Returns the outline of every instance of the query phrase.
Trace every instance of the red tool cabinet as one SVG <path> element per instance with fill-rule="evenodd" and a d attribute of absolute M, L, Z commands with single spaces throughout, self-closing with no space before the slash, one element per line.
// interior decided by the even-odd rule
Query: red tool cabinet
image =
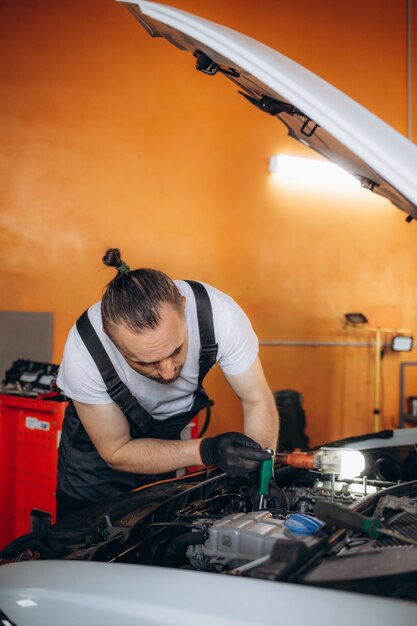
<path fill-rule="evenodd" d="M 0 394 L 0 549 L 15 538 L 30 531 L 49 516 L 53 524 L 56 513 L 56 504 L 55 500 L 58 448 L 65 410 L 68 403 L 35 399 L 26 397 Z"/>

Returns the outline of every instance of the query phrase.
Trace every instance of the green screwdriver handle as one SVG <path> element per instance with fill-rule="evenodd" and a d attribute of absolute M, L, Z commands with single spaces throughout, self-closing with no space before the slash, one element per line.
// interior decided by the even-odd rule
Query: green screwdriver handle
<path fill-rule="evenodd" d="M 381 521 L 375 518 L 369 518 L 338 503 L 327 501 L 318 501 L 314 511 L 318 518 L 323 521 L 331 523 L 339 527 L 352 529 L 359 531 L 372 538 L 380 538 L 382 525 Z"/>
<path fill-rule="evenodd" d="M 261 462 L 260 474 L 259 495 L 268 496 L 269 484 L 270 480 L 273 473 L 273 456 L 274 452 L 268 449 L 271 453 L 271 458 L 265 460 Z"/>

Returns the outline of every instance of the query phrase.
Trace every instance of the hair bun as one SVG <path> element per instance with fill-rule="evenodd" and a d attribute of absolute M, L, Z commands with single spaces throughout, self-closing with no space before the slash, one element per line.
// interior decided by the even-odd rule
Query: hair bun
<path fill-rule="evenodd" d="M 121 265 L 122 261 L 120 251 L 118 248 L 111 248 L 106 251 L 106 252 L 102 259 L 103 263 L 107 266 L 112 267 L 117 267 Z"/>

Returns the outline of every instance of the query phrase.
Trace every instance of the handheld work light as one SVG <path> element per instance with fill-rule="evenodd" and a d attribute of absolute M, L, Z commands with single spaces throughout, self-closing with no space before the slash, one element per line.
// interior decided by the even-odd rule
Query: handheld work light
<path fill-rule="evenodd" d="M 295 467 L 310 469 L 315 469 L 321 472 L 335 475 L 342 479 L 348 479 L 358 477 L 365 468 L 365 460 L 363 454 L 359 451 L 349 449 L 333 448 L 328 448 L 324 447 L 314 452 L 306 452 L 296 451 L 287 454 L 283 453 L 279 453 L 275 456 L 278 462 Z"/>

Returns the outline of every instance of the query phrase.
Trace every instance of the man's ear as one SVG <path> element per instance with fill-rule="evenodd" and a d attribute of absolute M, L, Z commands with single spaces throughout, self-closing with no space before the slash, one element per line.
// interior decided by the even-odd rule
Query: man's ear
<path fill-rule="evenodd" d="M 186 302 L 186 298 L 187 297 L 183 296 L 181 298 L 182 306 L 185 313 Z"/>

